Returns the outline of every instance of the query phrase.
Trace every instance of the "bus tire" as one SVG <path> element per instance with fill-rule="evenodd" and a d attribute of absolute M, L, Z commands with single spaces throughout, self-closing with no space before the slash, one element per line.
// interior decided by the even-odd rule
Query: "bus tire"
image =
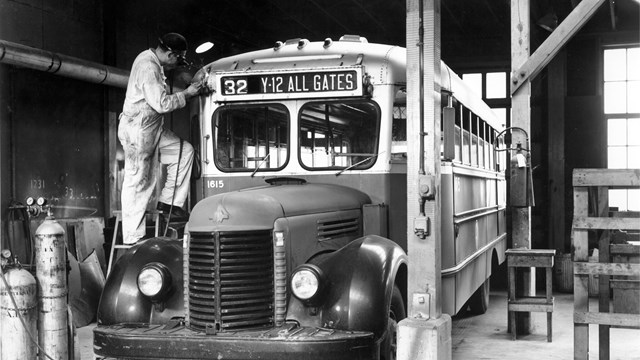
<path fill-rule="evenodd" d="M 400 289 L 394 284 L 390 306 L 387 332 L 380 344 L 380 360 L 396 360 L 397 344 L 397 331 L 398 323 L 406 317 L 406 312 L 403 298 L 402 297 Z"/>
<path fill-rule="evenodd" d="M 484 314 L 487 310 L 489 306 L 490 286 L 490 278 L 487 278 L 483 284 L 476 290 L 469 300 L 469 309 L 472 314 L 479 315 Z"/>

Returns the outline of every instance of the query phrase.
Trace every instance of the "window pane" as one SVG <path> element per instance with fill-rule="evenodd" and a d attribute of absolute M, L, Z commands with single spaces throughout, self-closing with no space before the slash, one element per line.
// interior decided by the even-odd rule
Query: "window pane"
<path fill-rule="evenodd" d="M 631 48 L 627 49 L 627 80 L 640 80 L 640 47 L 635 48 Z"/>
<path fill-rule="evenodd" d="M 606 114 L 617 113 L 626 113 L 626 82 L 612 82 L 604 84 L 604 108 Z"/>
<path fill-rule="evenodd" d="M 482 97 L 482 74 L 480 73 L 470 73 L 468 74 L 463 74 L 462 79 L 465 84 L 470 87 L 471 90 L 476 93 L 478 97 Z"/>
<path fill-rule="evenodd" d="M 629 81 L 628 83 L 627 102 L 628 106 L 627 113 L 640 113 L 640 81 Z M 640 67 L 640 63 L 638 66 Z"/>
<path fill-rule="evenodd" d="M 628 209 L 626 210 L 633 211 L 640 211 L 640 189 L 629 189 L 628 192 Z"/>
<path fill-rule="evenodd" d="M 371 168 L 377 159 L 378 137 L 380 115 L 378 109 L 372 102 L 364 101 L 346 101 L 344 102 L 319 102 L 307 103 L 301 107 L 299 118 L 299 143 L 300 159 L 303 167 L 311 169 L 343 169 L 348 168 L 353 170 Z"/>
<path fill-rule="evenodd" d="M 470 164 L 470 134 L 467 130 L 463 130 L 463 135 L 462 158 L 462 162 L 465 164 Z"/>
<path fill-rule="evenodd" d="M 628 148 L 628 162 L 627 167 L 630 168 L 640 169 L 640 146 L 631 146 L 629 147 Z"/>
<path fill-rule="evenodd" d="M 628 130 L 627 135 L 628 138 L 627 143 L 629 145 L 640 145 L 640 118 L 629 118 L 628 121 L 627 126 Z"/>
<path fill-rule="evenodd" d="M 460 162 L 462 161 L 461 156 L 461 141 L 462 143 L 461 135 L 461 131 L 460 127 L 456 125 L 455 128 L 454 135 L 455 133 L 454 139 L 455 137 L 455 159 L 456 161 Z"/>
<path fill-rule="evenodd" d="M 609 208 L 617 208 L 618 211 L 627 211 L 627 190 L 617 189 L 609 189 L 608 196 L 609 194 Z"/>
<path fill-rule="evenodd" d="M 609 146 L 616 145 L 625 145 L 627 144 L 626 140 L 627 136 L 626 119 L 608 119 L 608 138 L 607 143 Z"/>
<path fill-rule="evenodd" d="M 252 171 L 258 168 L 263 169 L 275 169 L 282 168 L 288 159 L 289 115 L 286 107 L 278 104 L 271 105 L 249 105 L 221 107 L 214 115 L 215 142 L 214 161 L 217 168 L 223 171 Z"/>
<path fill-rule="evenodd" d="M 604 81 L 625 80 L 626 78 L 626 49 L 611 49 L 604 51 Z"/>
<path fill-rule="evenodd" d="M 505 108 L 493 108 L 492 110 L 496 115 L 499 120 L 499 124 L 497 130 L 500 131 L 506 127 L 506 119 L 507 109 Z M 499 126 L 501 125 L 502 127 Z"/>
<path fill-rule="evenodd" d="M 627 164 L 626 153 L 627 152 L 626 147 L 608 147 L 608 169 L 622 169 L 627 168 Z"/>
<path fill-rule="evenodd" d="M 490 99 L 495 98 L 506 98 L 506 72 L 497 72 L 495 73 L 486 73 L 486 98 Z"/>

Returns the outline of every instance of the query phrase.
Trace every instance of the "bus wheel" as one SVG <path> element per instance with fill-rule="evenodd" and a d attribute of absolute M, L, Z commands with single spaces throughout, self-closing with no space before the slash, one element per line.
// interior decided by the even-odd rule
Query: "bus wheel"
<path fill-rule="evenodd" d="M 400 291 L 398 287 L 394 285 L 389 312 L 388 328 L 385 336 L 380 345 L 380 360 L 396 360 L 397 342 L 397 329 L 398 323 L 406 317 L 406 313 L 403 299 Z"/>
<path fill-rule="evenodd" d="M 487 310 L 489 306 L 490 284 L 490 278 L 487 278 L 485 282 L 478 288 L 469 300 L 469 309 L 471 313 L 478 315 L 484 314 Z"/>

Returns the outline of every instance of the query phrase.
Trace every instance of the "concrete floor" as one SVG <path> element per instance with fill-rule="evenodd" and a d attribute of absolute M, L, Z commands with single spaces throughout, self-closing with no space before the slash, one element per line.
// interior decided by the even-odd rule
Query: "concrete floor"
<path fill-rule="evenodd" d="M 507 296 L 505 291 L 492 291 L 490 307 L 486 314 L 479 316 L 467 316 L 462 314 L 453 318 L 452 331 L 452 359 L 495 359 L 546 360 L 553 359 L 564 360 L 573 358 L 573 294 L 555 293 L 555 306 L 553 314 L 553 342 L 548 344 L 546 336 L 546 313 L 532 313 L 531 318 L 533 329 L 531 334 L 518 337 L 516 341 L 511 341 L 511 335 L 507 333 L 507 313 L 506 308 Z M 640 360 L 640 330 L 628 329 L 611 329 L 610 360 Z M 92 330 L 95 324 L 78 329 L 78 345 L 81 355 L 81 360 L 94 360 L 92 348 Z M 598 327 L 590 324 L 590 359 L 598 359 Z M 590 305 L 590 309 L 597 309 L 597 299 L 593 298 Z"/>

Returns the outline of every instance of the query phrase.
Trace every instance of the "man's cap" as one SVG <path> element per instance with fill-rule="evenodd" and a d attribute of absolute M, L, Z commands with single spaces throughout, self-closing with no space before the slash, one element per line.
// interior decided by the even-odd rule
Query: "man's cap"
<path fill-rule="evenodd" d="M 177 33 L 168 33 L 159 38 L 159 42 L 160 46 L 176 54 L 178 58 L 178 65 L 181 66 L 189 65 L 189 63 L 186 59 L 186 53 L 188 45 L 186 39 L 181 35 Z"/>
<path fill-rule="evenodd" d="M 188 46 L 185 37 L 177 33 L 168 33 L 164 35 L 159 39 L 160 45 L 166 48 L 171 51 L 182 52 L 186 51 Z"/>

